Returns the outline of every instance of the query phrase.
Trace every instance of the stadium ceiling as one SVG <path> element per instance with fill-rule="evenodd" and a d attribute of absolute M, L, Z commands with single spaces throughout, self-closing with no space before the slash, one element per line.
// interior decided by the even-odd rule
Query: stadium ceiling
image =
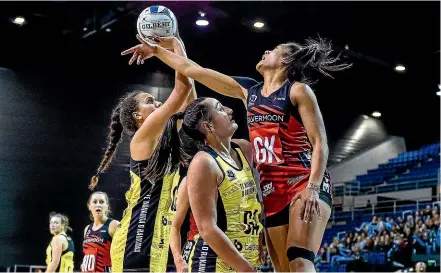
<path fill-rule="evenodd" d="M 331 39 L 337 52 L 346 60 L 354 64 L 353 69 L 335 74 L 335 80 L 323 79 L 314 87 L 324 118 L 332 152 L 341 155 L 348 147 L 338 151 L 333 150 L 357 118 L 379 110 L 382 114 L 381 119 L 389 135 L 405 136 L 407 147 L 412 148 L 439 140 L 440 123 L 439 117 L 440 101 L 437 95 L 440 71 L 440 2 L 290 2 L 286 1 L 230 2 L 189 2 L 175 1 L 159 3 L 170 8 L 177 16 L 180 32 L 186 46 L 189 57 L 204 66 L 229 74 L 260 78 L 254 67 L 265 50 L 273 48 L 280 43 L 290 41 L 302 41 L 306 38 L 319 36 Z M 137 15 L 145 8 L 158 2 L 86 2 L 53 1 L 49 2 L 0 2 L 0 22 L 3 34 L 0 66 L 26 71 L 52 71 L 76 76 L 114 79 L 135 83 L 144 71 L 169 70 L 153 61 L 142 69 L 127 66 L 127 60 L 119 55 L 120 51 L 135 44 L 136 24 Z M 199 16 L 202 11 L 211 24 L 203 28 L 198 27 L 195 23 Z M 26 18 L 26 24 L 19 26 L 11 22 L 17 15 Z M 399 63 L 406 67 L 405 73 L 397 73 L 394 68 Z M 258 20 L 266 25 L 258 30 L 252 25 Z M 353 145 L 362 147 L 363 143 L 349 142 Z"/>

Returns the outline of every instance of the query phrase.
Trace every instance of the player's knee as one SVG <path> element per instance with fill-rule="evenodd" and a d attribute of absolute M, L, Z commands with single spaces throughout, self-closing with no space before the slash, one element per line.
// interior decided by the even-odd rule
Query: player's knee
<path fill-rule="evenodd" d="M 287 256 L 290 263 L 295 265 L 299 267 L 303 267 L 303 268 L 307 265 L 309 260 L 312 263 L 314 263 L 315 255 L 316 254 L 312 251 L 304 248 L 298 247 L 292 246 L 294 247 L 289 247 L 287 251 Z"/>
<path fill-rule="evenodd" d="M 294 260 L 290 261 L 290 267 L 291 271 L 296 272 L 307 272 L 310 271 L 306 269 L 308 269 L 310 264 L 309 260 L 307 260 L 303 258 L 297 258 Z"/>

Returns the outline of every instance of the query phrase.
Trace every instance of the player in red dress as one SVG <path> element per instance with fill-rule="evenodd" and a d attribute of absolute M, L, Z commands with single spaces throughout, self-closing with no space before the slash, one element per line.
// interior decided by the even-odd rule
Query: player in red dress
<path fill-rule="evenodd" d="M 234 78 L 209 69 L 204 68 L 190 60 L 164 50 L 159 46 L 144 42 L 138 37 L 141 44 L 126 50 L 123 54 L 133 53 L 132 62 L 136 59 L 142 64 L 145 59 L 155 56 L 177 71 L 224 95 L 241 99 L 247 107 L 248 115 L 247 121 L 256 164 L 261 176 L 260 181 L 264 200 L 267 234 L 267 246 L 276 271 L 315 271 L 313 261 L 320 246 L 327 222 L 331 214 L 332 198 L 332 189 L 329 175 L 326 171 L 328 149 L 324 122 L 315 95 L 309 86 L 311 73 L 317 72 L 330 77 L 329 72 L 344 70 L 352 66 L 347 64 L 337 64 L 338 59 L 330 56 L 332 52 L 331 45 L 324 40 L 308 39 L 305 44 L 291 43 L 282 44 L 264 54 L 256 67 L 265 80 L 260 83 L 248 78 Z"/>
<path fill-rule="evenodd" d="M 118 221 L 108 217 L 110 213 L 110 208 L 109 199 L 106 193 L 97 191 L 89 197 L 88 206 L 93 222 L 87 226 L 84 231 L 83 252 L 84 256 L 81 268 L 81 272 L 111 272 L 111 264 L 110 249 L 113 235 L 119 224 Z"/>

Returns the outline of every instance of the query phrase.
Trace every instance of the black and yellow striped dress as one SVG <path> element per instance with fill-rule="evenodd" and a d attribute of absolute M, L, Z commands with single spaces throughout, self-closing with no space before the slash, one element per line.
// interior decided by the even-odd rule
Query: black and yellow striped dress
<path fill-rule="evenodd" d="M 172 205 L 174 199 L 173 195 L 177 194 L 178 185 L 181 180 L 178 170 L 171 174 L 167 175 L 161 180 L 152 182 L 146 179 L 142 172 L 147 167 L 148 160 L 140 161 L 131 160 L 130 168 L 131 182 L 130 188 L 126 193 L 126 198 L 128 205 L 124 212 L 120 226 L 117 228 L 113 237 L 111 248 L 112 270 L 114 272 L 132 271 L 155 272 L 161 272 L 172 271 L 175 267 L 169 246 L 171 229 L 171 220 L 175 212 Z"/>
<path fill-rule="evenodd" d="M 75 252 L 73 240 L 65 234 L 59 234 L 65 237 L 67 239 L 68 245 L 67 249 L 63 251 L 61 255 L 59 264 L 57 268 L 56 267 L 55 272 L 73 272 L 74 266 L 74 252 Z M 50 242 L 46 250 L 46 263 L 48 267 L 51 262 L 52 262 L 52 247 Z"/>

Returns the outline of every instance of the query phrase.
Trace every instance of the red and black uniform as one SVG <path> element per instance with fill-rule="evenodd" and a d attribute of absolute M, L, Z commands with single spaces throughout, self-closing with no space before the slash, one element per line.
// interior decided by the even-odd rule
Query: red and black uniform
<path fill-rule="evenodd" d="M 109 226 L 113 219 L 109 218 L 102 227 L 97 230 L 93 230 L 93 223 L 90 224 L 86 232 L 83 243 L 83 252 L 84 256 L 83 261 L 81 267 L 81 272 L 111 272 L 111 263 L 110 250 L 112 239 L 109 233 Z"/>
<path fill-rule="evenodd" d="M 294 82 L 286 81 L 277 91 L 266 97 L 261 94 L 263 83 L 254 82 L 252 87 L 249 81 L 244 83 L 243 78 L 235 79 L 248 90 L 247 105 L 247 121 L 251 143 L 253 148 L 255 162 L 260 175 L 260 183 L 264 200 L 267 227 L 289 224 L 289 205 L 293 197 L 307 186 L 311 170 L 311 162 L 312 148 L 308 138 L 306 130 L 302 122 L 297 106 L 292 103 L 290 97 L 290 91 Z M 321 200 L 325 201 L 331 208 L 332 205 L 332 187 L 329 174 L 326 170 L 319 195 Z"/>
<path fill-rule="evenodd" d="M 195 245 L 195 242 L 194 237 L 199 233 L 198 230 L 195 220 L 192 213 L 190 209 L 189 210 L 187 214 L 185 223 L 186 222 L 187 222 L 189 228 L 187 228 L 188 232 L 186 234 L 186 240 L 182 248 L 182 256 L 186 263 L 190 263 L 189 262 L 190 255 L 192 250 Z M 182 228 L 181 231 L 182 233 Z"/>

